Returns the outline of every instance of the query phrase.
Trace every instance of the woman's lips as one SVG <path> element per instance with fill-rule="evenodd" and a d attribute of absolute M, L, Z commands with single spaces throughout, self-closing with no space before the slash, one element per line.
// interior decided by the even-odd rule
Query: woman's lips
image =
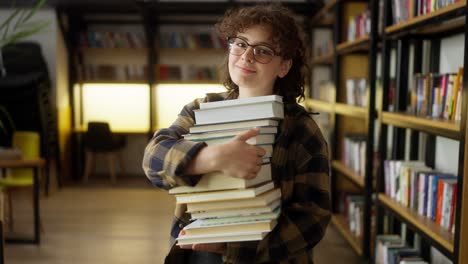
<path fill-rule="evenodd" d="M 235 66 L 241 70 L 241 72 L 249 74 L 250 74 L 257 72 L 253 69 L 251 69 L 247 67 L 240 66 L 236 65 L 238 66 Z"/>

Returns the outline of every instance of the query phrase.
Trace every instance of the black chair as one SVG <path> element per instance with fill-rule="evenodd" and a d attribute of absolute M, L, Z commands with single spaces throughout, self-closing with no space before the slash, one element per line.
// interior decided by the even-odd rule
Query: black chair
<path fill-rule="evenodd" d="M 108 161 L 110 171 L 111 181 L 114 185 L 116 182 L 116 169 L 117 163 L 120 163 L 120 168 L 123 173 L 124 171 L 123 163 L 119 152 L 126 144 L 126 140 L 124 135 L 118 135 L 111 132 L 108 122 L 89 122 L 87 131 L 85 134 L 84 140 L 86 156 L 86 163 L 83 178 L 84 182 L 88 182 L 89 175 L 92 167 L 94 171 L 95 163 L 95 157 L 100 154 L 104 155 Z"/>

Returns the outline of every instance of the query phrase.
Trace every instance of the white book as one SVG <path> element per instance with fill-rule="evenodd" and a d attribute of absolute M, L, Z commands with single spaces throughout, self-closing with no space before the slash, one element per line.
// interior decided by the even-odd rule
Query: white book
<path fill-rule="evenodd" d="M 181 204 L 185 204 L 205 202 L 216 201 L 233 200 L 249 198 L 253 198 L 274 188 L 274 183 L 270 181 L 264 184 L 244 189 L 229 190 L 219 191 L 213 191 L 197 193 L 181 194 L 175 194 L 176 203 Z"/>
<path fill-rule="evenodd" d="M 273 190 L 271 190 L 253 198 L 239 199 L 234 200 L 216 201 L 205 202 L 195 203 L 187 203 L 187 212 L 207 211 L 214 210 L 221 210 L 236 209 L 265 206 L 280 198 L 281 196 L 281 191 L 278 187 Z"/>
<path fill-rule="evenodd" d="M 251 187 L 262 183 L 267 182 L 272 180 L 271 175 L 271 164 L 264 164 L 261 168 L 256 177 L 252 179 L 235 178 L 218 171 L 216 172 L 208 173 L 203 175 L 198 183 L 194 186 L 181 186 L 173 188 L 169 190 L 169 194 L 173 194 L 190 193 L 212 191 L 220 190 L 239 189 L 243 189 Z"/>
<path fill-rule="evenodd" d="M 209 124 L 231 122 L 242 121 L 271 118 L 272 119 L 284 119 L 284 107 L 282 103 L 278 102 L 263 102 L 261 103 L 254 103 L 250 104 L 238 105 L 228 107 L 218 108 L 211 108 L 194 110 L 196 124 Z M 227 102 L 226 100 L 221 102 Z"/>
<path fill-rule="evenodd" d="M 176 239 L 178 245 L 202 244 L 207 243 L 235 242 L 248 241 L 253 241 L 262 240 L 266 236 L 267 232 L 244 232 L 246 233 L 230 234 L 226 234 L 204 235 L 186 235 L 180 236 Z"/>
<path fill-rule="evenodd" d="M 257 207 L 243 208 L 238 209 L 220 210 L 203 211 L 197 212 L 192 212 L 191 215 L 192 219 L 199 219 L 217 217 L 221 218 L 222 217 L 242 216 L 249 215 L 253 215 L 265 213 L 272 213 L 275 209 L 279 208 L 281 204 L 281 200 L 277 199 L 269 204 L 264 206 Z"/>
<path fill-rule="evenodd" d="M 274 144 L 275 140 L 275 134 L 259 134 L 259 135 L 250 138 L 245 142 L 252 145 L 261 145 Z M 225 143 L 233 138 L 233 136 L 227 136 L 225 137 L 198 139 L 190 140 L 196 142 L 204 142 L 208 145 L 220 144 Z"/>
<path fill-rule="evenodd" d="M 221 225 L 211 226 L 202 226 L 202 220 L 198 219 L 183 228 L 183 229 L 187 235 L 203 235 L 226 234 L 236 234 L 248 232 L 259 232 L 257 233 L 266 232 L 270 232 L 275 227 L 277 223 L 276 219 L 257 221 L 242 223 L 234 223 Z"/>
<path fill-rule="evenodd" d="M 191 134 L 187 134 L 183 135 L 184 139 L 189 140 L 211 139 L 216 138 L 225 137 L 229 136 L 230 137 L 239 135 L 245 133 L 253 128 L 243 128 L 241 129 L 234 129 L 218 131 L 201 133 Z M 276 134 L 277 132 L 277 127 L 273 126 L 269 126 L 271 127 L 258 127 L 257 129 L 259 130 L 259 134 Z"/>
<path fill-rule="evenodd" d="M 277 102 L 282 103 L 283 101 L 282 96 L 276 95 L 269 95 L 265 96 L 261 96 L 244 98 L 229 100 L 218 101 L 212 102 L 208 102 L 200 103 L 200 109 L 206 109 L 217 108 L 234 106 L 245 105 L 260 103 L 271 102 Z"/>
<path fill-rule="evenodd" d="M 258 119 L 260 120 L 255 120 L 236 122 L 222 123 L 202 125 L 195 124 L 194 126 L 190 127 L 189 131 L 191 134 L 209 132 L 219 131 L 233 129 L 239 129 L 256 127 L 271 126 L 278 126 L 279 121 L 270 119 Z"/>
<path fill-rule="evenodd" d="M 235 216 L 230 217 L 212 218 L 199 219 L 197 220 L 201 220 L 201 227 L 217 226 L 222 225 L 229 225 L 236 224 L 249 223 L 261 221 L 265 221 L 279 218 L 280 208 L 278 208 L 274 211 L 260 214 L 253 215 Z"/>

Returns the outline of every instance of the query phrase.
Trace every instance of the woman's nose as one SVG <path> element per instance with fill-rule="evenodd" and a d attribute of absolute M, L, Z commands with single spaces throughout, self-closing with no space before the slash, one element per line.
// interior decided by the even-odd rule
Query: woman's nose
<path fill-rule="evenodd" d="M 243 59 L 251 63 L 255 62 L 254 61 L 254 52 L 252 47 L 248 46 L 243 55 L 242 56 Z"/>

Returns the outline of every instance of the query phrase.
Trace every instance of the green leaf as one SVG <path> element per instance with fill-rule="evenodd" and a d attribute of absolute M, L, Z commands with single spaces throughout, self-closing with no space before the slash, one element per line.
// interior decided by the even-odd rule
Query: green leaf
<path fill-rule="evenodd" d="M 0 48 L 9 43 L 12 43 L 18 40 L 29 36 L 34 34 L 38 32 L 44 28 L 48 25 L 48 22 L 44 23 L 43 21 L 42 23 L 38 23 L 33 27 L 29 29 L 17 32 L 14 33 L 7 37 L 7 38 L 0 40 Z"/>
<path fill-rule="evenodd" d="M 7 33 L 8 33 L 9 27 L 10 22 L 19 14 L 21 10 L 17 9 L 0 25 L 0 33 L 3 29 L 5 31 L 2 33 L 3 37 L 1 38 L 5 38 Z"/>
<path fill-rule="evenodd" d="M 30 12 L 22 21 L 23 22 L 25 22 L 31 18 L 44 4 L 46 0 L 40 0 L 36 5 Z"/>

